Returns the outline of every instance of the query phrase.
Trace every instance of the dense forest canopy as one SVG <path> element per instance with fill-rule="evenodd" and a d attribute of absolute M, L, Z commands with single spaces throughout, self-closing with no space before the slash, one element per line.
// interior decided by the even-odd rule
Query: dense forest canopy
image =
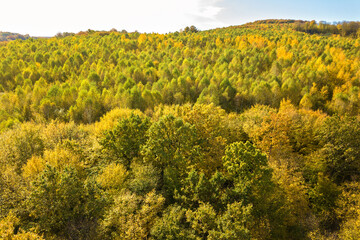
<path fill-rule="evenodd" d="M 106 112 L 117 107 L 134 108 L 151 111 L 157 104 L 213 103 L 228 111 L 242 112 L 258 103 L 278 108 L 282 99 L 288 99 L 297 107 L 323 111 L 329 114 L 344 114 L 357 115 L 359 100 L 359 39 L 350 37 L 311 35 L 295 31 L 299 22 L 281 22 L 277 24 L 262 22 L 242 26 L 198 32 L 191 30 L 163 35 L 134 33 L 89 31 L 62 38 L 18 40 L 10 42 L 0 47 L 0 90 L 2 94 L 0 109 L 2 113 L 0 123 L 1 129 L 15 122 L 20 122 L 42 118 L 46 120 L 55 119 L 87 123 L 95 122 Z"/>
<path fill-rule="evenodd" d="M 360 235 L 360 158 L 360 42 L 358 21 L 332 24 L 290 20 L 265 20 L 239 26 L 203 31 L 191 26 L 179 32 L 165 34 L 90 30 L 78 33 L 60 33 L 54 38 L 9 41 L 0 45 L 0 237 L 6 239 L 311 239 L 358 239 Z"/>

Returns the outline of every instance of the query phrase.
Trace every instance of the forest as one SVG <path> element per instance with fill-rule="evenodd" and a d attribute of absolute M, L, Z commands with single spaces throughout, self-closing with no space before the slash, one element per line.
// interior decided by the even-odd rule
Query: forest
<path fill-rule="evenodd" d="M 193 26 L 169 34 L 90 30 L 77 33 L 60 33 L 51 38 L 21 39 L 0 43 L 0 239 L 221 239 L 225 240 L 252 239 L 264 240 L 299 239 L 360 239 L 360 22 L 332 24 L 289 20 L 266 20 L 243 25 L 202 31 Z"/>
<path fill-rule="evenodd" d="M 27 34 L 27 35 L 16 34 L 18 33 L 2 32 L 0 30 L 0 42 L 7 41 L 9 41 L 19 39 L 25 40 L 29 38 L 31 37 Z"/>

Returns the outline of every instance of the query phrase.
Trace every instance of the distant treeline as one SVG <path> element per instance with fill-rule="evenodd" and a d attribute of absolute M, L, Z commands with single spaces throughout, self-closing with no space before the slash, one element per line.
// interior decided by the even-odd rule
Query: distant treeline
<path fill-rule="evenodd" d="M 25 40 L 31 37 L 28 34 L 24 35 L 22 35 L 17 33 L 5 32 L 0 32 L 0 42 L 5 41 L 7 41 L 19 39 Z"/>
<path fill-rule="evenodd" d="M 284 19 L 268 19 L 264 20 L 259 20 L 251 23 L 247 23 L 251 25 L 264 24 L 280 24 L 297 23 L 304 23 L 307 21 L 300 20 Z"/>
<path fill-rule="evenodd" d="M 77 33 L 67 32 L 60 32 L 55 35 L 55 37 L 59 38 L 63 38 L 71 36 L 80 36 L 91 35 L 104 36 L 108 35 L 112 33 L 120 33 L 125 34 L 129 33 L 125 30 L 118 31 L 117 29 L 113 28 L 109 31 L 101 30 L 103 31 L 89 29 L 86 31 L 81 31 Z M 191 28 L 187 27 L 188 28 L 190 29 Z M 138 32 L 136 31 L 135 31 L 136 33 Z"/>
<path fill-rule="evenodd" d="M 360 22 L 348 22 L 344 21 L 344 22 L 333 23 L 329 23 L 322 21 L 318 23 L 315 22 L 317 21 L 305 22 L 298 21 L 296 22 L 295 23 L 295 30 L 304 32 L 312 34 L 339 34 L 342 36 L 346 36 L 359 37 L 360 35 Z"/>
<path fill-rule="evenodd" d="M 360 37 L 360 22 L 352 21 L 335 22 L 331 23 L 324 21 L 316 22 L 315 20 L 311 21 L 298 20 L 284 19 L 268 19 L 266 20 L 260 20 L 240 26 L 241 27 L 252 27 L 259 28 L 263 27 L 267 28 L 271 25 L 286 25 L 293 28 L 297 31 L 305 32 L 311 34 L 337 34 L 346 37 L 350 36 L 351 37 Z M 236 26 L 235 28 L 240 27 Z"/>

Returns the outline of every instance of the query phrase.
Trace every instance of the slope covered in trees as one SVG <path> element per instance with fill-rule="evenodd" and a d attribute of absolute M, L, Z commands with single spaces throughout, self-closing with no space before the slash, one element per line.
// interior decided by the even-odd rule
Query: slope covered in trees
<path fill-rule="evenodd" d="M 360 91 L 360 38 L 335 33 L 331 35 L 302 32 L 297 26 L 308 22 L 281 20 L 267 20 L 241 26 L 203 31 L 190 27 L 181 32 L 166 34 L 150 34 L 88 31 L 77 34 L 61 34 L 57 38 L 18 40 L 0 45 L 0 237 L 6 239 L 276 239 L 358 239 L 360 223 L 359 179 L 360 171 L 360 122 L 359 117 Z"/>
<path fill-rule="evenodd" d="M 42 118 L 46 120 L 53 119 L 89 123 L 96 121 L 102 115 L 115 107 L 127 107 L 150 111 L 158 104 L 213 103 L 229 111 L 241 112 L 256 104 L 265 104 L 278 109 L 281 99 L 289 99 L 297 107 L 320 110 L 330 114 L 336 113 L 356 115 L 358 110 L 359 64 L 359 38 L 342 38 L 337 35 L 329 36 L 310 35 L 294 31 L 291 24 L 263 24 L 259 23 L 255 26 L 219 29 L 196 33 L 191 32 L 175 33 L 166 35 L 110 32 L 84 32 L 80 35 L 61 38 L 43 39 L 11 42 L 1 47 L 0 91 L 4 92 L 1 101 L 2 125 L 8 124 L 12 121 L 24 121 Z"/>
<path fill-rule="evenodd" d="M 19 39 L 25 40 L 29 38 L 29 37 L 28 33 L 27 35 L 23 35 L 16 33 L 4 32 L 0 32 L 0 42 L 5 41 L 7 41 Z"/>

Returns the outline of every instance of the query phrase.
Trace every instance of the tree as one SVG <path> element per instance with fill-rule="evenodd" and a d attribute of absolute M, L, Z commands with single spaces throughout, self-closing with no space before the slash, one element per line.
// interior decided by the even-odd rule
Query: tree
<path fill-rule="evenodd" d="M 242 125 L 239 121 L 236 115 L 229 115 L 220 107 L 213 105 L 197 104 L 193 105 L 189 104 L 178 106 L 160 106 L 155 109 L 156 110 L 153 116 L 156 119 L 167 114 L 173 114 L 174 116 L 182 118 L 186 122 L 192 124 L 196 129 L 197 137 L 200 148 L 199 149 L 202 156 L 194 167 L 197 170 L 205 173 L 208 177 L 215 173 L 218 170 L 222 168 L 222 158 L 225 152 L 226 144 L 246 139 L 245 133 L 243 132 Z"/>
<path fill-rule="evenodd" d="M 140 153 L 141 146 L 145 144 L 147 140 L 147 136 L 146 134 L 151 124 L 149 119 L 145 117 L 141 117 L 132 113 L 128 118 L 120 119 L 117 125 L 112 129 L 104 132 L 104 136 L 100 139 L 100 143 L 102 146 L 110 155 L 115 157 L 115 160 L 121 162 L 128 170 L 130 167 L 130 165 L 133 159 L 139 157 Z"/>
<path fill-rule="evenodd" d="M 186 33 L 196 33 L 200 31 L 193 25 L 192 26 L 188 27 L 190 26 L 185 27 L 185 29 L 183 31 Z"/>
<path fill-rule="evenodd" d="M 235 186 L 239 192 L 239 194 L 243 196 L 245 201 L 250 200 L 252 195 L 257 191 L 264 191 L 266 187 L 270 187 L 268 183 L 271 183 L 272 171 L 267 164 L 267 159 L 266 155 L 262 153 L 258 150 L 249 142 L 243 143 L 237 142 L 228 146 L 226 150 L 225 155 L 223 159 L 224 166 L 229 178 L 234 179 Z"/>
<path fill-rule="evenodd" d="M 158 218 L 158 214 L 162 210 L 165 199 L 160 195 L 155 194 L 155 190 L 148 193 L 144 198 L 128 192 L 124 192 L 115 198 L 115 203 L 105 215 L 105 219 L 102 223 L 101 227 L 105 235 L 109 237 L 113 237 L 117 239 L 146 239 L 149 237 L 151 228 L 155 223 Z"/>
<path fill-rule="evenodd" d="M 128 188 L 133 192 L 139 195 L 143 196 L 153 190 L 157 188 L 159 181 L 159 174 L 160 176 L 159 170 L 155 168 L 151 165 L 149 164 L 145 164 L 142 162 L 138 163 L 134 162 L 131 166 L 132 174 L 131 178 L 128 182 Z"/>
<path fill-rule="evenodd" d="M 338 197 L 340 195 L 340 191 L 339 187 L 328 178 L 321 173 L 318 174 L 317 184 L 313 188 L 309 190 L 310 200 L 311 206 L 316 215 L 318 216 L 320 228 L 321 231 L 327 231 L 331 232 L 336 230 L 339 226 L 339 219 L 337 218 L 335 210 Z"/>
<path fill-rule="evenodd" d="M 217 214 L 213 208 L 210 204 L 202 204 L 195 210 L 188 210 L 186 214 L 187 220 L 190 224 L 191 229 L 193 229 L 196 235 L 201 239 L 207 239 L 209 235 L 210 232 L 215 230 L 216 228 L 216 224 Z"/>
<path fill-rule="evenodd" d="M 124 184 L 128 176 L 128 172 L 126 170 L 123 166 L 119 164 L 111 163 L 103 169 L 101 174 L 97 177 L 97 181 L 103 189 L 105 189 L 111 193 L 114 194 L 118 193 L 119 191 L 125 187 Z"/>
<path fill-rule="evenodd" d="M 162 218 L 157 220 L 151 230 L 151 235 L 154 239 L 165 240 L 171 240 L 182 239 L 187 240 L 196 239 L 193 230 L 188 228 L 188 224 L 186 221 L 186 210 L 180 207 L 181 206 L 171 205 L 163 212 Z"/>
<path fill-rule="evenodd" d="M 185 123 L 182 119 L 176 118 L 172 115 L 166 115 L 159 119 L 159 121 L 153 123 L 149 129 L 147 134 L 148 138 L 147 142 L 142 146 L 141 154 L 143 155 L 144 161 L 150 163 L 160 171 L 160 184 L 159 188 L 161 189 L 165 186 L 168 194 L 172 195 L 172 192 L 178 183 L 178 178 L 194 165 L 199 157 L 198 150 L 196 131 L 195 127 L 189 123 Z"/>
<path fill-rule="evenodd" d="M 209 239 L 230 240 L 242 239 L 246 240 L 247 239 L 251 239 L 251 233 L 248 227 L 253 224 L 253 220 L 251 215 L 252 205 L 244 206 L 242 202 L 235 202 L 228 205 L 226 210 L 223 215 L 216 219 L 217 228 L 209 232 Z"/>
<path fill-rule="evenodd" d="M 0 140 L 0 166 L 6 165 L 15 167 L 15 170 L 20 173 L 22 166 L 34 155 L 41 156 L 44 151 L 44 142 L 40 134 L 40 126 L 29 123 L 25 123 L 14 128 L 8 131 L 3 134 Z"/>
<path fill-rule="evenodd" d="M 359 183 L 354 181 L 346 184 L 342 187 L 342 192 L 336 204 L 337 206 L 336 211 L 337 215 L 342 221 L 341 227 L 339 233 L 340 239 L 358 239 L 360 236 L 360 216 L 359 187 Z"/>
<path fill-rule="evenodd" d="M 10 215 L 12 210 L 15 214 L 24 212 L 24 205 L 22 204 L 25 200 L 28 193 L 26 185 L 20 175 L 16 173 L 14 167 L 6 166 L 8 167 L 1 167 L 0 180 L 0 196 L 1 194 L 0 203 L 0 219 Z"/>
<path fill-rule="evenodd" d="M 24 231 L 23 229 L 19 228 L 20 224 L 20 219 L 12 212 L 10 212 L 5 218 L 1 219 L 0 220 L 0 237 L 1 239 L 16 240 L 20 240 L 24 239 L 31 240 L 43 240 L 45 239 L 41 236 L 33 232 L 29 231 Z"/>
<path fill-rule="evenodd" d="M 360 167 L 358 157 L 360 154 L 360 121 L 353 117 L 344 117 L 342 118 L 335 116 L 326 120 L 318 136 L 322 148 L 318 150 L 321 159 L 319 159 L 323 164 L 325 173 L 326 173 L 337 183 L 341 183 L 345 181 L 350 180 L 354 177 L 359 175 L 360 171 Z"/>
<path fill-rule="evenodd" d="M 268 166 L 267 157 L 257 149 L 249 142 L 243 143 L 237 142 L 229 145 L 223 158 L 224 166 L 227 176 L 233 183 L 234 187 L 229 196 L 232 202 L 241 201 L 242 206 L 247 207 L 252 206 L 251 214 L 255 220 L 249 228 L 252 236 L 260 239 L 273 237 L 274 238 L 282 238 L 286 235 L 284 227 L 284 216 L 286 214 L 281 197 L 282 193 L 277 187 L 272 180 L 272 169 Z"/>
<path fill-rule="evenodd" d="M 78 238 L 92 238 L 95 234 L 98 219 L 102 213 L 105 201 L 101 196 L 98 188 L 91 180 L 85 181 L 81 179 L 78 172 L 74 169 L 70 167 L 63 170 L 58 170 L 55 168 L 47 165 L 43 172 L 31 183 L 30 194 L 26 202 L 26 206 L 28 207 L 29 215 L 33 222 L 38 226 L 39 230 L 47 236 L 59 236 L 70 239 Z"/>
<path fill-rule="evenodd" d="M 76 122 L 80 122 L 91 123 L 99 119 L 104 112 L 104 108 L 100 93 L 98 91 L 97 87 L 93 85 L 90 87 L 89 83 L 84 79 L 84 88 L 79 91 L 78 97 L 76 101 L 76 105 L 71 106 L 68 112 L 68 114 L 72 120 Z"/>
<path fill-rule="evenodd" d="M 172 115 L 167 115 L 160 118 L 158 122 L 153 123 L 148 132 L 148 139 L 142 150 L 142 155 L 144 156 L 144 160 L 152 163 L 156 167 L 163 170 L 167 167 L 171 166 L 180 168 L 185 166 L 189 167 L 194 164 L 194 162 L 196 155 L 196 131 L 194 126 L 188 123 L 186 123 L 180 118 L 176 118 Z"/>

